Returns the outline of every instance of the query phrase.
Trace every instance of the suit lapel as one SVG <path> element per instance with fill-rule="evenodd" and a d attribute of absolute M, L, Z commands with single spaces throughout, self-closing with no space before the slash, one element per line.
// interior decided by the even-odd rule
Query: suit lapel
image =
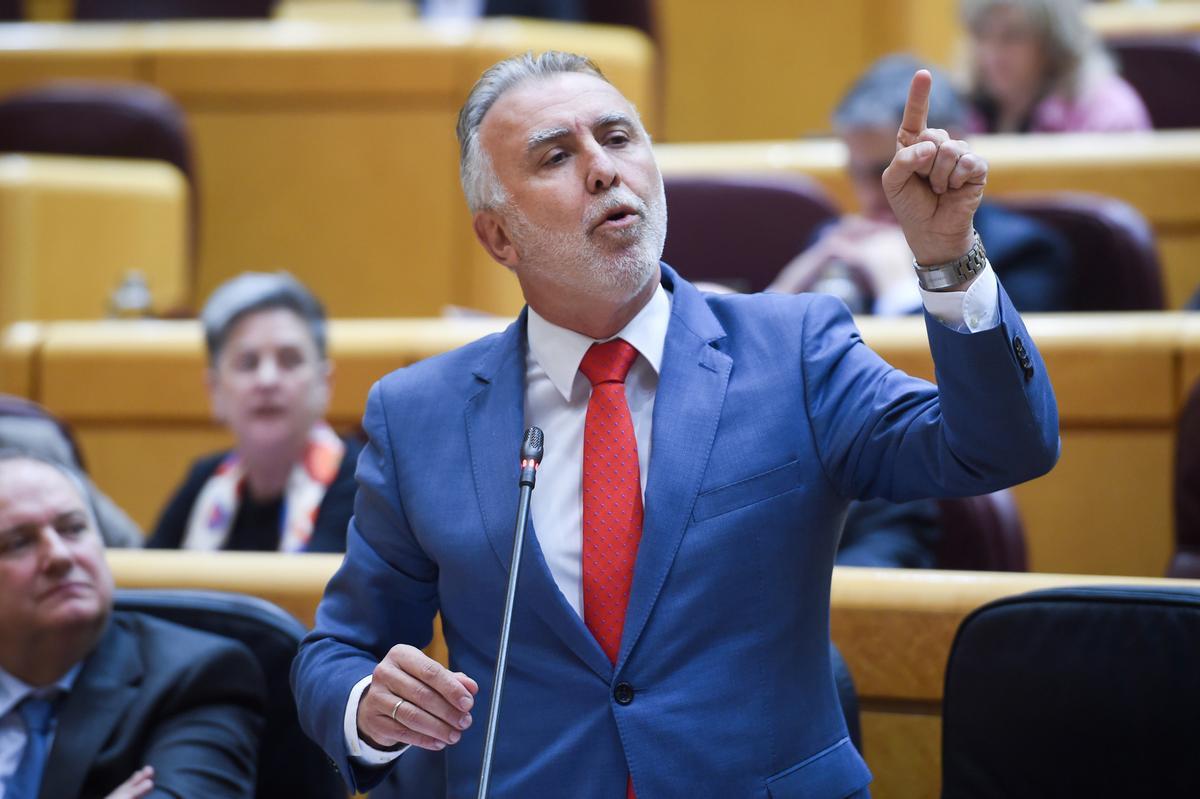
<path fill-rule="evenodd" d="M 732 367 L 732 359 L 711 345 L 726 336 L 723 328 L 694 287 L 679 278 L 669 267 L 663 266 L 664 282 L 674 286 L 672 309 L 654 407 L 651 452 L 645 496 L 645 516 L 617 667 L 621 668 L 639 638 L 665 582 L 687 526 L 708 463 Z"/>
<path fill-rule="evenodd" d="M 143 676 L 143 666 L 134 637 L 114 619 L 110 623 L 97 648 L 87 660 L 59 713 L 57 730 L 45 770 L 43 782 L 39 795 L 43 799 L 81 795 L 85 780 L 101 749 L 136 695 L 137 687 Z"/>
<path fill-rule="evenodd" d="M 506 579 L 512 554 L 519 489 L 519 453 L 524 430 L 523 423 L 525 380 L 525 313 L 506 331 L 474 373 L 480 388 L 466 404 L 466 426 L 473 478 L 485 532 L 498 561 L 500 579 Z M 537 614 L 589 667 L 607 681 L 612 675 L 612 666 L 579 616 L 569 605 L 554 581 L 531 523 L 524 542 L 518 588 L 517 601 Z"/>

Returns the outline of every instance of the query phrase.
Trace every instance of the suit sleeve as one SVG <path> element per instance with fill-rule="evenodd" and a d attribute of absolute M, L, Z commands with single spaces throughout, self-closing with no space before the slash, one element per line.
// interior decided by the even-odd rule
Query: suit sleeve
<path fill-rule="evenodd" d="M 1057 407 L 1044 362 L 1001 285 L 999 325 L 989 330 L 966 334 L 955 332 L 926 314 L 926 325 L 937 378 L 937 387 L 893 368 L 866 346 L 843 304 L 832 298 L 814 297 L 803 319 L 803 382 L 813 435 L 825 471 L 844 496 L 862 499 L 881 497 L 898 503 L 928 497 L 956 497 L 989 493 L 1042 475 L 1055 465 L 1059 450 Z"/>
<path fill-rule="evenodd" d="M 264 724 L 265 683 L 257 661 L 242 645 L 222 643 L 197 656 L 185 677 L 173 687 L 156 723 L 146 734 L 147 746 L 144 762 L 155 768 L 153 799 L 183 799 L 202 796 L 217 799 L 251 799 L 255 796 L 259 740 Z"/>
<path fill-rule="evenodd" d="M 366 791 L 384 777 L 386 769 L 367 769 L 351 763 L 343 735 L 343 716 L 351 690 L 398 643 L 424 648 L 432 639 L 434 617 L 437 611 L 437 566 L 421 549 L 408 523 L 400 496 L 392 440 L 389 433 L 384 382 L 379 382 L 370 391 L 363 426 L 369 439 L 359 459 L 357 474 L 358 490 L 348 531 L 346 557 L 328 585 L 318 609 L 314 628 L 302 643 L 292 670 L 292 683 L 302 726 L 330 757 L 355 791 Z"/>

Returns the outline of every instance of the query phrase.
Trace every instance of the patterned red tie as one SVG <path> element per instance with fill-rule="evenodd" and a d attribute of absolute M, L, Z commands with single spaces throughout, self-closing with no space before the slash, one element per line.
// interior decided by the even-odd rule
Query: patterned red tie
<path fill-rule="evenodd" d="M 582 572 L 584 621 L 614 665 L 618 656 L 643 520 L 643 512 L 637 444 L 624 386 L 626 376 L 638 353 L 634 347 L 621 338 L 591 345 L 579 368 L 593 385 L 585 420 L 583 470 L 583 541 Z M 627 799 L 635 798 L 631 777 L 627 782 Z"/>

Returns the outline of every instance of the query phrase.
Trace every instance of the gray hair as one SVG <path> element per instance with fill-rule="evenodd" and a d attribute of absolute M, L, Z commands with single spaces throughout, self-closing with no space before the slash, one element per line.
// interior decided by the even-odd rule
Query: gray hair
<path fill-rule="evenodd" d="M 65 477 L 74 488 L 80 497 L 90 521 L 99 535 L 98 516 L 90 494 L 87 480 L 81 472 L 66 464 L 44 456 L 39 453 L 11 447 L 0 447 L 0 468 L 6 464 L 23 461 L 37 463 L 50 467 Z"/>
<path fill-rule="evenodd" d="M 893 55 L 877 60 L 858 78 L 839 103 L 834 112 L 833 121 L 836 130 L 841 133 L 864 129 L 896 129 L 902 120 L 911 81 L 915 71 L 929 68 L 934 77 L 930 98 L 928 127 L 961 131 L 965 126 L 967 114 L 964 104 L 948 78 L 909 55 Z"/>
<path fill-rule="evenodd" d="M 973 33 L 982 25 L 986 14 L 996 7 L 1007 6 L 1022 9 L 1040 38 L 1048 64 L 1047 87 L 1066 93 L 1070 97 L 1076 96 L 1088 74 L 1103 74 L 1113 71 L 1112 61 L 1095 34 L 1087 24 L 1083 15 L 1084 3 L 1080 0 L 962 0 L 961 7 L 962 19 L 967 29 Z M 977 76 L 973 76 L 975 86 L 979 84 Z"/>
<path fill-rule="evenodd" d="M 507 196 L 495 172 L 489 156 L 479 143 L 479 129 L 488 111 L 504 93 L 532 79 L 550 77 L 558 74 L 575 73 L 590 75 L 609 82 L 593 61 L 585 56 L 559 51 L 549 51 L 536 55 L 529 52 L 502 60 L 486 70 L 473 87 L 459 114 L 456 131 L 460 149 L 460 181 L 471 213 L 505 205 Z"/>
<path fill-rule="evenodd" d="M 216 362 L 234 325 L 241 319 L 252 312 L 280 308 L 291 310 L 298 315 L 308 328 L 320 357 L 326 358 L 326 319 L 323 306 L 298 280 L 285 272 L 268 273 L 246 272 L 223 283 L 210 296 L 200 315 L 204 330 L 210 365 Z"/>

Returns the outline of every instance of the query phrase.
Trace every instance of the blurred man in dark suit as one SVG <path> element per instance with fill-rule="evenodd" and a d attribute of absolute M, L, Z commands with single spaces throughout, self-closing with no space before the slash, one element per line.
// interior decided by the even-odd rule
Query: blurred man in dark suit
<path fill-rule="evenodd" d="M 113 611 L 114 584 L 94 516 L 78 478 L 60 466 L 17 453 L 0 451 L 0 783 L 3 799 L 186 797 L 253 797 L 256 783 L 255 767 L 264 691 L 262 675 L 251 653 L 238 643 L 138 615 Z"/>

